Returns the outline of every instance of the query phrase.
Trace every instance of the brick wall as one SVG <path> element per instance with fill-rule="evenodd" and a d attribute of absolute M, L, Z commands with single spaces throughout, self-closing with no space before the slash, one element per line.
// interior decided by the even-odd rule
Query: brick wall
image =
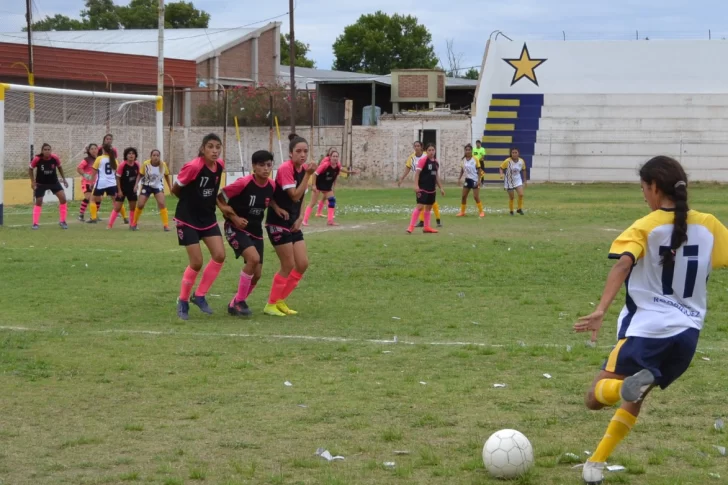
<path fill-rule="evenodd" d="M 252 79 L 252 69 L 251 65 L 253 40 L 250 39 L 235 46 L 221 53 L 219 63 L 219 77 L 244 78 Z"/>
<path fill-rule="evenodd" d="M 422 75 L 401 75 L 399 78 L 398 94 L 400 98 L 428 98 L 428 76 L 424 74 Z"/>
<path fill-rule="evenodd" d="M 279 60 L 276 56 L 276 46 L 280 40 L 276 33 L 279 31 L 276 29 L 270 29 L 261 34 L 258 43 L 258 60 L 259 84 L 268 84 L 277 82 L 276 72 L 276 68 L 279 64 Z"/>
<path fill-rule="evenodd" d="M 445 79 L 443 75 L 438 75 L 437 78 L 437 97 L 441 99 L 445 98 Z"/>

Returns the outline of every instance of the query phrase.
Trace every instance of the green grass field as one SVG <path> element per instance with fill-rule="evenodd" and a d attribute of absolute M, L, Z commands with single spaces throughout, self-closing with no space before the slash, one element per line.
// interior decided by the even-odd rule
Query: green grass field
<path fill-rule="evenodd" d="M 460 190 L 451 186 L 443 203 L 444 227 L 438 235 L 405 234 L 414 196 L 410 190 L 339 189 L 338 228 L 329 230 L 319 218 L 305 231 L 311 266 L 289 303 L 300 315 L 277 320 L 260 314 L 278 261 L 267 245 L 263 280 L 248 302 L 257 314 L 247 321 L 227 316 L 226 305 L 235 290 L 242 261 L 229 258 L 208 299 L 217 313 L 209 317 L 192 308 L 188 323 L 176 319 L 175 303 L 186 258 L 173 233 L 162 233 L 157 214 L 148 209 L 136 234 L 120 223 L 113 231 L 72 221 L 78 206 L 69 208 L 69 231 L 58 229 L 56 206 L 46 206 L 40 231 L 32 232 L 30 207 L 9 207 L 0 245 L 0 484 L 83 484 L 135 482 L 161 484 L 495 484 L 482 467 L 481 450 L 488 435 L 501 428 L 516 428 L 532 440 L 538 464 L 519 484 L 578 484 L 582 477 L 567 454 L 594 450 L 613 412 L 589 412 L 583 405 L 583 395 L 615 340 L 616 317 L 624 296 L 612 307 L 596 349 L 585 345 L 586 336 L 573 334 L 571 325 L 598 301 L 610 263 L 606 257 L 612 238 L 648 210 L 637 185 L 540 185 L 527 188 L 526 217 L 508 216 L 506 194 L 494 188 L 483 193 L 489 216 L 479 221 L 471 200 L 468 218 L 456 219 Z M 728 461 L 713 446 L 728 446 L 728 436 L 714 430 L 715 419 L 728 414 L 728 272 L 716 271 L 709 281 L 710 307 L 698 354 L 689 372 L 667 391 L 651 394 L 635 429 L 610 462 L 628 467 L 626 472 L 608 474 L 607 483 L 660 485 L 718 483 L 728 478 Z M 691 206 L 728 221 L 728 203 L 723 186 L 691 186 Z M 329 463 L 313 454 L 319 446 L 347 459 Z"/>

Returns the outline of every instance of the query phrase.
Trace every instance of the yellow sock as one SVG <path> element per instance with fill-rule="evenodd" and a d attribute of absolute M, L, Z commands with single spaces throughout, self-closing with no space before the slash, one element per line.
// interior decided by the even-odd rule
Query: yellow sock
<path fill-rule="evenodd" d="M 143 211 L 143 208 L 136 207 L 134 213 L 132 224 L 132 225 L 136 226 Z"/>
<path fill-rule="evenodd" d="M 597 401 L 605 405 L 610 406 L 614 405 L 619 402 L 621 398 L 620 393 L 623 384 L 623 380 L 613 379 L 602 379 L 596 383 L 594 394 Z"/>
<path fill-rule="evenodd" d="M 424 222 L 424 215 L 425 209 L 423 209 L 420 213 L 419 217 L 419 221 L 422 222 Z"/>
<path fill-rule="evenodd" d="M 637 417 L 626 411 L 620 408 L 616 412 L 609 425 L 605 434 L 594 453 L 588 460 L 592 462 L 606 462 L 609 457 L 620 442 L 625 438 L 636 422 Z"/>
<path fill-rule="evenodd" d="M 514 208 L 514 201 L 513 199 L 509 199 L 509 208 L 510 212 L 513 212 Z"/>
<path fill-rule="evenodd" d="M 484 211 L 482 202 L 478 202 L 477 205 L 477 206 L 479 213 L 485 212 Z"/>
<path fill-rule="evenodd" d="M 440 213 L 439 206 L 437 202 L 435 202 L 432 207 L 433 210 L 435 215 L 436 220 L 440 220 Z"/>
<path fill-rule="evenodd" d="M 91 201 L 89 205 L 90 212 L 91 214 L 91 218 L 92 220 L 96 220 L 98 216 L 98 210 L 95 202 Z"/>
<path fill-rule="evenodd" d="M 463 213 L 465 213 L 466 212 L 467 204 L 461 204 L 460 212 Z"/>
<path fill-rule="evenodd" d="M 524 198 L 523 196 L 519 196 L 518 199 L 518 209 L 521 210 L 523 209 L 523 202 Z"/>
<path fill-rule="evenodd" d="M 121 215 L 123 219 L 127 219 L 127 213 L 125 208 L 123 204 L 122 204 L 120 212 L 120 216 Z"/>
<path fill-rule="evenodd" d="M 169 223 L 168 209 L 164 208 L 160 210 L 160 217 L 163 223 L 164 227 L 168 227 Z"/>

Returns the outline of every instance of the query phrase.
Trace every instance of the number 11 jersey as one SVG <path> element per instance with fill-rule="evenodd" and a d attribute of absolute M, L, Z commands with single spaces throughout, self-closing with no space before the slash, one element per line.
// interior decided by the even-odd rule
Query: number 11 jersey
<path fill-rule="evenodd" d="M 615 260 L 626 254 L 633 259 L 634 265 L 626 282 L 626 303 L 620 314 L 618 324 L 618 337 L 669 338 L 689 328 L 702 329 L 707 308 L 707 281 L 712 268 L 728 267 L 728 229 L 713 215 L 690 210 L 687 215 L 688 241 L 675 252 L 674 263 L 661 265 L 662 254 L 669 252 L 674 219 L 674 211 L 659 209 L 637 221 L 614 241 L 611 247 L 609 257 Z"/>

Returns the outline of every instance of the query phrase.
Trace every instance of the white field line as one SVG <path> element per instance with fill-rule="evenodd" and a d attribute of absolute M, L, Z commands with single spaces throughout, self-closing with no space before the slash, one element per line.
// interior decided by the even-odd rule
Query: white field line
<path fill-rule="evenodd" d="M 81 332 L 82 335 L 109 335 L 118 334 L 151 336 L 233 338 L 238 339 L 281 340 L 293 340 L 310 341 L 326 343 L 356 343 L 386 345 L 397 345 L 414 346 L 418 345 L 433 346 L 451 346 L 455 347 L 474 346 L 488 348 L 524 347 L 567 349 L 566 344 L 542 343 L 529 344 L 524 342 L 512 342 L 504 344 L 497 344 L 481 342 L 455 341 L 412 341 L 399 339 L 395 336 L 391 339 L 371 339 L 328 336 L 267 334 L 211 332 L 192 332 L 120 329 L 111 329 L 109 330 Z M 48 333 L 60 331 L 65 335 L 71 335 L 66 329 L 47 329 L 13 326 L 0 326 L 0 331 L 19 332 L 33 332 Z M 707 347 L 701 347 L 698 352 L 727 352 L 727 348 Z M 596 346 L 600 349 L 612 349 L 614 344 Z M 575 343 L 568 348 L 580 345 Z"/>

